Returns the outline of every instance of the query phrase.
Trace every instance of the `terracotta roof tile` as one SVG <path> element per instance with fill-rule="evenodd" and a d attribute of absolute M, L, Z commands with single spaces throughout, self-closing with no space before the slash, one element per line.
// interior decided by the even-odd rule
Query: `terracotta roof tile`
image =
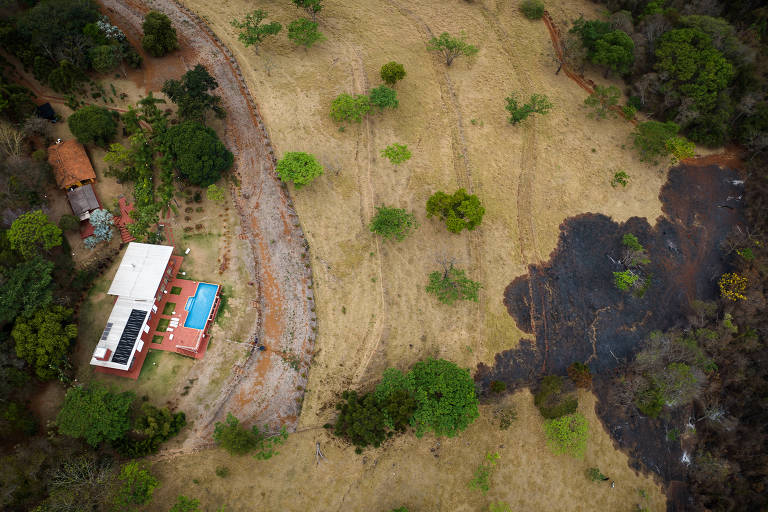
<path fill-rule="evenodd" d="M 69 140 L 61 143 L 52 145 L 48 151 L 48 160 L 53 169 L 54 176 L 59 187 L 65 189 L 84 181 L 96 178 L 92 165 L 83 145 L 74 140 Z"/>

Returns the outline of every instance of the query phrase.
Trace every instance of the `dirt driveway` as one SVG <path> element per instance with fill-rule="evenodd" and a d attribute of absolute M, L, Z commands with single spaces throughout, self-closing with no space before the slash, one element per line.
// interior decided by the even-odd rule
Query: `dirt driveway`
<path fill-rule="evenodd" d="M 178 28 L 181 49 L 160 60 L 145 56 L 144 88 L 158 90 L 163 81 L 201 62 L 216 79 L 220 87 L 214 92 L 221 96 L 227 115 L 223 137 L 235 156 L 234 172 L 241 183 L 232 190 L 235 205 L 241 217 L 242 232 L 238 238 L 249 241 L 251 253 L 242 257 L 246 259 L 254 291 L 249 306 L 252 310 L 252 338 L 267 346 L 265 351 L 252 350 L 250 356 L 233 370 L 217 399 L 206 405 L 206 413 L 194 420 L 193 431 L 180 450 L 186 452 L 209 444 L 213 424 L 231 412 L 247 424 L 268 425 L 272 430 L 284 425 L 290 431 L 294 430 L 299 415 L 316 328 L 313 302 L 311 269 L 308 264 L 303 233 L 289 197 L 274 174 L 273 152 L 259 115 L 230 53 L 197 18 L 171 1 L 154 1 L 146 4 L 131 1 L 103 0 L 104 12 L 134 40 L 138 36 L 144 13 L 151 8 L 167 14 Z"/>

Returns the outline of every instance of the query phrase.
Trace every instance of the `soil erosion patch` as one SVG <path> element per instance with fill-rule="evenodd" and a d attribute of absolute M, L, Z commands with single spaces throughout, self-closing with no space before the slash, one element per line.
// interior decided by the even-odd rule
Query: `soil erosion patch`
<path fill-rule="evenodd" d="M 741 220 L 739 201 L 742 192 L 737 172 L 715 166 L 699 167 L 684 165 L 671 169 L 667 182 L 660 193 L 664 214 L 652 228 L 645 219 L 634 217 L 619 224 L 607 216 L 588 213 L 567 219 L 562 225 L 558 245 L 547 263 L 529 266 L 529 273 L 517 278 L 506 288 L 504 303 L 521 328 L 534 336 L 534 340 L 521 340 L 519 348 L 498 353 L 492 367 L 480 363 L 475 379 L 484 391 L 495 380 L 507 382 L 508 389 L 532 385 L 543 374 L 565 374 L 567 366 L 576 361 L 587 363 L 595 374 L 594 389 L 599 399 L 596 411 L 616 442 L 630 453 L 635 467 L 645 466 L 668 480 L 679 478 L 681 472 L 679 447 L 670 451 L 661 422 L 634 414 L 628 418 L 625 409 L 611 406 L 607 400 L 611 374 L 622 364 L 631 360 L 651 331 L 671 329 L 689 312 L 689 302 L 694 299 L 707 300 L 715 298 L 718 278 L 727 265 L 720 244 Z M 613 284 L 612 271 L 620 271 L 621 240 L 624 233 L 633 233 L 647 249 L 651 262 L 647 267 L 652 276 L 648 291 L 640 298 L 619 290 Z"/>

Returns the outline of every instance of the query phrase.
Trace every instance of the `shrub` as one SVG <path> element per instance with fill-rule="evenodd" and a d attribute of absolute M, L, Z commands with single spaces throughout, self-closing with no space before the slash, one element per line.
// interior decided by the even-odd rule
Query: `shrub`
<path fill-rule="evenodd" d="M 75 231 L 79 229 L 80 225 L 80 220 L 75 216 L 71 214 L 63 214 L 58 223 L 59 228 L 65 231 Z"/>
<path fill-rule="evenodd" d="M 515 95 L 513 94 L 505 99 L 507 103 L 505 109 L 510 113 L 509 122 L 512 124 L 518 124 L 534 113 L 541 114 L 546 114 L 553 106 L 545 95 L 533 94 L 530 98 L 529 102 L 522 105 L 520 105 Z"/>
<path fill-rule="evenodd" d="M 593 112 L 588 115 L 600 119 L 604 119 L 609 116 L 615 117 L 615 113 L 612 108 L 618 104 L 619 97 L 621 96 L 621 92 L 617 87 L 613 86 L 603 87 L 605 86 L 596 85 L 592 94 L 587 97 L 584 102 L 587 106 L 592 108 Z"/>
<path fill-rule="evenodd" d="M 403 65 L 394 61 L 390 61 L 382 66 L 380 72 L 381 79 L 389 86 L 394 86 L 397 82 L 401 80 L 407 75 Z"/>
<path fill-rule="evenodd" d="M 199 512 L 199 500 L 197 499 L 189 498 L 183 495 L 179 495 L 176 501 L 169 511 L 170 512 Z"/>
<path fill-rule="evenodd" d="M 135 506 L 147 504 L 151 501 L 154 490 L 159 484 L 159 480 L 152 475 L 144 466 L 137 462 L 130 462 L 122 466 L 118 479 L 120 483 L 115 500 L 115 505 L 118 509 L 125 510 L 132 510 Z"/>
<path fill-rule="evenodd" d="M 369 227 L 370 231 L 380 235 L 386 239 L 393 239 L 397 241 L 403 240 L 416 227 L 416 223 L 414 215 L 407 212 L 404 209 L 392 208 L 386 206 L 376 207 L 377 214 L 373 217 Z"/>
<path fill-rule="evenodd" d="M 166 15 L 156 11 L 150 11 L 145 17 L 142 26 L 143 31 L 142 46 L 149 54 L 155 57 L 161 57 L 178 48 L 177 34 L 171 23 L 170 19 Z"/>
<path fill-rule="evenodd" d="M 542 18 L 545 10 L 545 6 L 541 0 L 524 0 L 521 4 L 521 10 L 527 18 L 533 20 Z"/>
<path fill-rule="evenodd" d="M 496 453 L 487 453 L 485 457 L 485 462 L 476 468 L 474 476 L 470 481 L 468 485 L 470 489 L 476 489 L 481 490 L 483 494 L 487 493 L 490 488 L 490 477 L 495 466 L 500 456 Z"/>
<path fill-rule="evenodd" d="M 342 395 L 342 401 L 336 406 L 340 413 L 333 427 L 335 435 L 342 437 L 357 447 L 356 453 L 360 453 L 362 449 L 370 445 L 378 448 L 388 436 L 387 419 L 380 402 L 373 393 L 367 393 L 359 397 L 355 391 L 345 391 Z"/>
<path fill-rule="evenodd" d="M 555 375 L 550 375 L 543 378 L 538 390 L 534 396 L 534 403 L 544 418 L 551 419 L 574 413 L 578 406 L 578 400 L 572 395 L 563 390 L 563 381 L 562 377 Z"/>
<path fill-rule="evenodd" d="M 631 121 L 635 119 L 637 111 L 636 107 L 632 105 L 626 105 L 621 107 L 622 111 L 623 114 L 626 119 Z"/>
<path fill-rule="evenodd" d="M 426 206 L 428 217 L 437 216 L 445 223 L 448 230 L 453 233 L 459 233 L 464 229 L 473 230 L 481 223 L 485 212 L 477 196 L 468 194 L 465 189 L 459 189 L 454 194 L 449 195 L 441 191 L 435 192 L 428 200 Z"/>
<path fill-rule="evenodd" d="M 243 455 L 252 451 L 256 451 L 254 457 L 261 460 L 266 460 L 277 454 L 275 447 L 284 443 L 287 438 L 287 433 L 284 426 L 277 435 L 268 437 L 254 425 L 249 431 L 239 425 L 239 420 L 230 413 L 228 413 L 225 423 L 217 422 L 214 427 L 213 440 L 228 452 L 235 455 Z"/>
<path fill-rule="evenodd" d="M 567 371 L 569 377 L 577 387 L 586 388 L 590 388 L 592 383 L 592 375 L 590 369 L 587 365 L 580 362 L 575 362 L 568 366 Z"/>
<path fill-rule="evenodd" d="M 473 281 L 466 277 L 464 270 L 454 268 L 452 264 L 445 267 L 442 272 L 438 271 L 432 272 L 429 276 L 429 283 L 426 288 L 427 292 L 435 295 L 440 302 L 446 304 L 451 305 L 457 300 L 465 300 L 478 301 L 478 294 L 481 284 Z"/>
<path fill-rule="evenodd" d="M 611 186 L 615 188 L 618 185 L 620 185 L 625 188 L 628 183 L 629 179 L 629 175 L 624 171 L 620 170 L 615 172 L 613 177 L 611 181 Z"/>
<path fill-rule="evenodd" d="M 230 472 L 228 467 L 223 466 L 219 466 L 215 468 L 215 475 L 221 478 L 225 478 L 230 475 L 229 474 Z"/>
<path fill-rule="evenodd" d="M 368 95 L 357 95 L 353 96 L 349 94 L 343 93 L 333 100 L 331 104 L 330 115 L 333 120 L 337 122 L 352 121 L 357 122 L 361 122 L 363 117 L 370 111 L 371 105 Z"/>
<path fill-rule="evenodd" d="M 316 178 L 322 175 L 324 170 L 314 155 L 301 152 L 287 152 L 278 163 L 275 170 L 283 182 L 292 182 L 298 190 L 299 189 L 310 183 Z"/>
<path fill-rule="evenodd" d="M 574 413 L 546 421 L 544 427 L 547 443 L 552 452 L 557 455 L 566 454 L 576 458 L 583 458 L 586 448 L 588 436 L 588 424 L 586 418 L 582 415 L 578 413 Z"/>
<path fill-rule="evenodd" d="M 281 31 L 282 25 L 278 22 L 272 22 L 265 24 L 261 24 L 268 15 L 267 11 L 261 9 L 257 9 L 247 14 L 243 21 L 235 20 L 231 21 L 232 26 L 239 29 L 238 40 L 243 43 L 246 47 L 253 46 L 257 49 L 263 40 L 270 35 L 275 35 Z"/>
<path fill-rule="evenodd" d="M 322 41 L 326 38 L 318 31 L 318 23 L 305 18 L 301 18 L 291 22 L 288 26 L 288 38 L 296 44 L 305 46 L 307 48 L 318 42 Z"/>
<path fill-rule="evenodd" d="M 117 125 L 114 115 L 108 109 L 101 107 L 90 105 L 75 111 L 67 120 L 68 125 L 72 133 L 80 143 L 85 144 L 93 143 L 102 147 L 106 147 L 109 142 L 113 140 L 117 132 Z"/>
<path fill-rule="evenodd" d="M 748 285 L 748 280 L 747 278 L 736 273 L 724 273 L 718 281 L 721 297 L 731 301 L 747 300 L 745 293 Z"/>
<path fill-rule="evenodd" d="M 668 122 L 664 123 L 656 121 L 650 121 L 638 124 L 632 135 L 634 147 L 639 151 L 642 160 L 649 161 L 659 157 L 668 155 L 670 150 L 667 145 L 667 141 L 676 136 L 679 130 L 679 126 L 673 122 Z"/>
<path fill-rule="evenodd" d="M 394 143 L 394 144 L 387 146 L 381 153 L 382 156 L 388 158 L 391 163 L 397 165 L 406 161 L 410 159 L 412 155 L 407 146 L 398 143 Z"/>
<path fill-rule="evenodd" d="M 468 370 L 460 368 L 454 363 L 446 360 L 432 358 L 417 363 L 410 372 L 410 377 L 416 390 L 415 395 L 418 407 L 413 416 L 412 424 L 415 428 L 417 437 L 421 437 L 425 432 L 432 431 L 437 436 L 453 437 L 468 427 L 479 416 L 475 391 L 474 382 Z"/>
<path fill-rule="evenodd" d="M 629 291 L 630 289 L 639 285 L 639 276 L 628 269 L 623 271 L 618 272 L 614 271 L 613 273 L 614 281 L 615 286 L 620 290 L 625 291 Z"/>
<path fill-rule="evenodd" d="M 478 48 L 466 42 L 464 33 L 462 32 L 459 37 L 452 36 L 446 32 L 442 32 L 439 37 L 432 37 L 427 46 L 427 50 L 439 52 L 445 59 L 446 65 L 450 66 L 455 58 L 463 55 L 469 57 L 479 52 Z"/>
<path fill-rule="evenodd" d="M 505 382 L 501 381 L 492 381 L 490 385 L 490 388 L 492 392 L 497 393 L 501 393 L 505 391 L 507 387 Z"/>
<path fill-rule="evenodd" d="M 397 98 L 397 94 L 395 90 L 385 85 L 381 85 L 371 90 L 369 99 L 372 106 L 377 106 L 381 111 L 385 108 L 397 109 L 399 102 Z"/>
<path fill-rule="evenodd" d="M 593 482 L 596 482 L 608 480 L 606 476 L 600 472 L 599 468 L 593 467 L 589 467 L 585 472 L 588 479 Z"/>

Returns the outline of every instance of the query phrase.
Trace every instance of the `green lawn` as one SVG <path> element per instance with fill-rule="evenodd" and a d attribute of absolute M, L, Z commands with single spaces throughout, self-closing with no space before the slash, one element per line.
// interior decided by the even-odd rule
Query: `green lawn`
<path fill-rule="evenodd" d="M 154 335 L 151 342 L 157 344 L 161 344 L 164 337 L 165 336 L 159 335 Z"/>
<path fill-rule="evenodd" d="M 156 327 L 156 332 L 166 332 L 170 322 L 170 319 L 166 319 L 162 318 L 158 321 L 157 329 Z"/>
<path fill-rule="evenodd" d="M 181 293 L 182 289 L 181 287 L 175 286 L 171 289 L 170 293 L 174 295 L 178 295 Z"/>
<path fill-rule="evenodd" d="M 164 307 L 163 311 L 162 312 L 163 315 L 170 315 L 175 311 L 176 303 L 168 302 L 167 302 Z"/>

